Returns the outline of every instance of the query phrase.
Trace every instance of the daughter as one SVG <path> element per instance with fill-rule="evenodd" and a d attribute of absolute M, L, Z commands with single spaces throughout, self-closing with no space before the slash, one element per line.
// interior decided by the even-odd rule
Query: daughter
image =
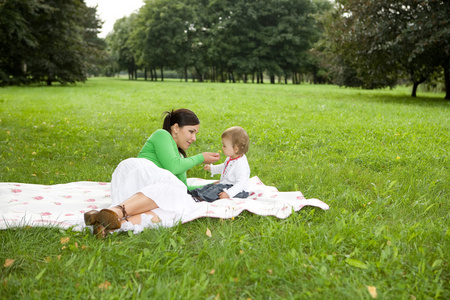
<path fill-rule="evenodd" d="M 249 137 L 245 130 L 238 126 L 226 129 L 222 134 L 223 153 L 227 156 L 225 162 L 219 165 L 208 164 L 204 166 L 204 169 L 211 172 L 211 176 L 217 174 L 221 174 L 220 181 L 190 191 L 190 193 L 196 200 L 201 201 L 213 202 L 218 199 L 231 198 L 247 198 L 249 194 L 245 189 L 250 176 L 250 168 L 245 153 L 247 153 L 249 145 Z"/>

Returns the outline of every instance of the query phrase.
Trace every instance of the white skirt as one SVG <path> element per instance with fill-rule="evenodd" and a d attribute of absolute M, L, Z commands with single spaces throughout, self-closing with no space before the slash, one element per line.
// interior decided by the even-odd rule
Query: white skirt
<path fill-rule="evenodd" d="M 167 212 L 174 213 L 179 216 L 196 204 L 193 199 L 187 192 L 187 186 L 169 171 L 158 167 L 154 163 L 147 159 L 143 158 L 130 158 L 121 162 L 117 167 L 113 173 L 111 183 L 111 190 L 112 206 L 120 204 L 135 194 L 140 192 L 155 202 L 159 208 Z M 153 210 L 157 215 L 165 213 L 157 209 Z"/>

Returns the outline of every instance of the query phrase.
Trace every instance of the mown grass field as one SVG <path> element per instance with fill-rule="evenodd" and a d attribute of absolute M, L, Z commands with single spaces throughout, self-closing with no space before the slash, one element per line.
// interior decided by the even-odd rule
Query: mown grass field
<path fill-rule="evenodd" d="M 47 87 L 9 87 L 0 89 L 0 181 L 45 184 L 56 184 L 77 181 L 109 181 L 113 170 L 122 159 L 136 156 L 148 136 L 162 124 L 161 113 L 168 109 L 186 107 L 196 112 L 202 122 L 197 142 L 188 150 L 188 154 L 220 150 L 220 133 L 229 126 L 240 125 L 248 131 L 252 143 L 248 155 L 253 176 L 258 175 L 264 183 L 275 186 L 281 191 L 301 190 L 306 198 L 318 198 L 330 205 L 329 211 L 307 207 L 283 220 L 244 213 L 233 220 L 201 219 L 171 228 L 145 231 L 139 235 L 116 234 L 100 242 L 85 232 L 37 228 L 0 230 L 0 298 L 5 299 L 85 298 L 118 299 L 138 298 L 167 299 L 372 299 L 450 299 L 449 116 L 450 102 L 443 100 L 443 94 L 420 94 L 417 99 L 410 98 L 408 89 L 369 91 L 318 85 L 274 85 L 131 81 L 120 79 L 91 79 L 85 85 Z M 188 172 L 189 177 L 210 178 L 200 165 Z M 61 238 L 71 238 L 62 250 Z M 205 234 L 207 227 L 213 232 L 211 238 Z M 6 259 L 14 259 L 14 264 L 7 266 Z"/>

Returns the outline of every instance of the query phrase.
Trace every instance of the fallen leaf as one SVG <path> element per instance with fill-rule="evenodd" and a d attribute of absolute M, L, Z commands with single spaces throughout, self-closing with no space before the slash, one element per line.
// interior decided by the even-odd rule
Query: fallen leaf
<path fill-rule="evenodd" d="M 208 273 L 212 275 L 215 273 L 215 269 L 213 269 Z"/>
<path fill-rule="evenodd" d="M 368 268 L 367 265 L 362 262 L 358 260 L 348 258 L 344 261 L 348 264 L 352 266 L 364 269 L 367 269 Z"/>
<path fill-rule="evenodd" d="M 140 278 L 140 274 L 137 272 L 136 271 L 135 276 L 136 278 Z"/>
<path fill-rule="evenodd" d="M 64 246 L 60 249 L 63 250 L 67 248 L 68 247 Z"/>
<path fill-rule="evenodd" d="M 51 262 L 51 257 L 49 256 L 44 259 L 47 263 Z"/>
<path fill-rule="evenodd" d="M 86 245 L 82 245 L 81 249 L 84 250 L 88 248 Z"/>
<path fill-rule="evenodd" d="M 368 290 L 370 294 L 373 299 L 377 298 L 377 294 L 376 287 L 372 286 L 367 286 Z"/>
<path fill-rule="evenodd" d="M 61 244 L 65 244 L 69 242 L 70 238 L 71 237 L 64 237 L 60 239 L 61 243 Z"/>
<path fill-rule="evenodd" d="M 61 255 L 58 255 L 57 258 L 59 260 L 61 260 Z"/>
<path fill-rule="evenodd" d="M 102 283 L 98 286 L 99 289 L 103 289 L 105 290 L 109 288 L 110 285 L 111 287 L 111 283 L 108 281 L 106 281 Z"/>
<path fill-rule="evenodd" d="M 242 250 L 240 250 L 240 254 L 244 254 L 244 251 Z"/>
<path fill-rule="evenodd" d="M 270 275 L 274 274 L 273 273 L 273 270 L 271 269 L 269 269 L 267 270 Z"/>
<path fill-rule="evenodd" d="M 78 247 L 78 243 L 76 241 L 75 244 L 74 244 L 77 249 Z"/>
<path fill-rule="evenodd" d="M 206 234 L 208 237 L 212 237 L 212 234 L 209 228 L 206 229 Z"/>
<path fill-rule="evenodd" d="M 15 259 L 6 259 L 4 265 L 5 269 L 7 267 L 9 267 L 14 263 Z"/>

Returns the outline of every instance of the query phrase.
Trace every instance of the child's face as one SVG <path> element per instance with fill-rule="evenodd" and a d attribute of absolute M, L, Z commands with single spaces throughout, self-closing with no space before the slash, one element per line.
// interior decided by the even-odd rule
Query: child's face
<path fill-rule="evenodd" d="M 222 148 L 224 155 L 226 155 L 228 157 L 235 158 L 239 156 L 237 153 L 237 147 L 233 147 L 231 139 L 227 138 L 223 138 L 222 141 L 223 146 Z"/>

